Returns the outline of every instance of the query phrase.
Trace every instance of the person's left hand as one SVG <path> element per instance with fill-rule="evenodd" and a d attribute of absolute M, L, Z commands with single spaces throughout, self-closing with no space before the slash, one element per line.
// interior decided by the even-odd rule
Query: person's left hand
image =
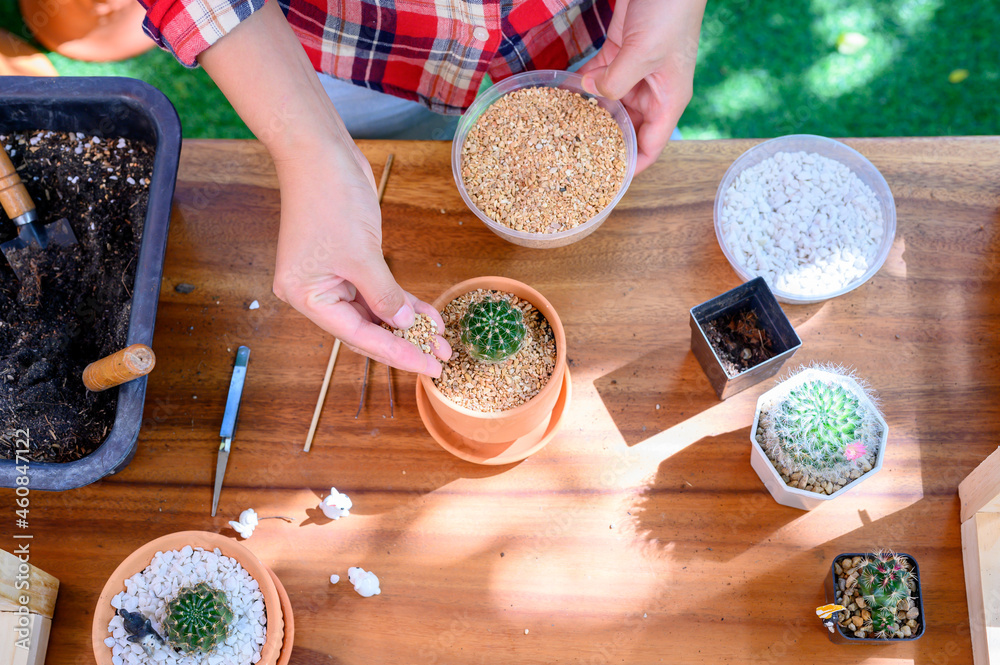
<path fill-rule="evenodd" d="M 579 70 L 584 76 L 583 87 L 593 94 L 621 100 L 635 125 L 638 143 L 637 174 L 656 161 L 666 145 L 683 111 L 692 98 L 694 74 L 700 30 L 706 0 L 618 0 L 607 33 L 607 38 L 599 53 Z"/>

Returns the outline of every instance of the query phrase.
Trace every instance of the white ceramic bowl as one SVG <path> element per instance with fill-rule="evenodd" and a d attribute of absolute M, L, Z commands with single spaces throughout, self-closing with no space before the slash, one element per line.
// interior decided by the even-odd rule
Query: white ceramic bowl
<path fill-rule="evenodd" d="M 623 197 L 634 176 L 637 158 L 637 145 L 635 131 L 628 113 L 620 102 L 597 97 L 599 105 L 610 113 L 620 128 L 624 139 L 626 155 L 626 174 L 618 193 L 606 207 L 589 220 L 574 228 L 552 233 L 533 233 L 514 230 L 492 219 L 476 206 L 469 195 L 462 178 L 462 149 L 466 136 L 487 108 L 506 94 L 525 88 L 542 87 L 554 87 L 573 91 L 591 97 L 582 86 L 582 76 L 575 73 L 557 70 L 538 70 L 514 75 L 495 85 L 479 96 L 463 116 L 456 131 L 452 149 L 452 166 L 453 176 L 461 196 L 469 208 L 493 232 L 514 244 L 536 248 L 551 248 L 564 246 L 582 239 L 597 229 Z"/>
<path fill-rule="evenodd" d="M 802 294 L 783 291 L 769 284 L 776 298 L 781 302 L 789 304 L 809 304 L 819 302 L 845 294 L 867 282 L 883 265 L 894 241 L 896 229 L 896 211 L 893 196 L 883 176 L 862 154 L 838 141 L 821 136 L 802 134 L 779 137 L 763 142 L 744 152 L 727 170 L 720 183 L 715 200 L 714 213 L 714 223 L 717 239 L 725 256 L 735 271 L 744 282 L 759 276 L 741 264 L 726 242 L 721 225 L 721 214 L 724 196 L 735 179 L 746 169 L 756 165 L 780 152 L 800 152 L 815 153 L 846 165 L 874 192 L 882 211 L 884 225 L 882 238 L 875 258 L 862 275 L 842 288 L 823 293 Z"/>

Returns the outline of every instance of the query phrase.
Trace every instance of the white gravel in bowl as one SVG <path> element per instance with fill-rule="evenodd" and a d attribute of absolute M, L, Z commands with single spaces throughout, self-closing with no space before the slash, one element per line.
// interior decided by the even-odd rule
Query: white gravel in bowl
<path fill-rule="evenodd" d="M 862 276 L 876 259 L 884 233 L 885 221 L 876 195 L 847 165 L 815 153 L 799 152 L 778 152 L 773 156 L 741 172 L 725 192 L 721 212 L 721 226 L 728 248 L 746 271 L 763 277 L 772 287 L 788 293 L 805 296 L 836 291 Z"/>
<path fill-rule="evenodd" d="M 165 638 L 164 625 L 166 606 L 183 588 L 203 581 L 225 592 L 234 616 L 229 637 L 210 654 L 193 653 L 182 654 L 165 645 L 158 646 L 152 656 L 147 656 L 139 645 L 128 642 L 122 619 L 117 613 L 107 626 L 111 636 L 104 641 L 112 650 L 113 665 L 144 665 L 148 663 L 168 665 L 250 665 L 258 662 L 266 636 L 266 613 L 263 596 L 258 583 L 235 559 L 223 555 L 218 548 L 211 551 L 187 546 L 182 549 L 156 553 L 148 567 L 125 581 L 126 590 L 116 595 L 110 603 L 117 610 L 123 608 L 130 612 L 140 612 L 149 619 L 157 633 Z"/>

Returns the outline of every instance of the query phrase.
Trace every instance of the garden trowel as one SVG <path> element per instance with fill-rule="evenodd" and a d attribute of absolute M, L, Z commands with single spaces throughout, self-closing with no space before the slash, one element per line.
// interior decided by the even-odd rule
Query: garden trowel
<path fill-rule="evenodd" d="M 28 274 L 29 269 L 23 255 L 32 245 L 44 250 L 50 245 L 74 245 L 77 240 L 66 218 L 44 225 L 38 221 L 35 206 L 14 167 L 5 149 L 0 148 L 0 203 L 8 216 L 18 228 L 18 237 L 3 243 L 0 247 L 18 278 L 23 281 Z"/>

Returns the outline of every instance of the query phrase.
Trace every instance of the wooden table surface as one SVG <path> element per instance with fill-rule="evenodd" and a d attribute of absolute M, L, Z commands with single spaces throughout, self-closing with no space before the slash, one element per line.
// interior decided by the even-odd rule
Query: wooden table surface
<path fill-rule="evenodd" d="M 226 523 L 247 508 L 293 521 L 264 520 L 246 545 L 277 573 L 290 593 L 297 628 L 292 664 L 520 663 L 972 663 L 955 487 L 997 445 L 1000 428 L 1000 302 L 1000 138 L 849 140 L 883 172 L 897 200 L 898 230 L 890 258 L 873 280 L 850 294 L 820 305 L 784 307 L 804 342 L 791 364 L 819 361 L 852 365 L 878 389 L 890 428 L 884 470 L 839 500 L 806 514 L 773 502 L 749 465 L 749 433 L 756 398 L 773 380 L 719 403 L 689 348 L 688 309 L 740 283 L 718 246 L 712 227 L 712 203 L 723 172 L 755 140 L 672 143 L 657 164 L 635 180 L 621 204 L 594 236 L 549 252 L 519 248 L 493 235 L 465 208 L 452 182 L 449 143 L 363 143 L 377 176 L 389 152 L 396 154 L 384 201 L 384 250 L 401 285 L 428 301 L 458 280 L 485 274 L 507 275 L 537 287 L 559 310 L 566 330 L 574 393 L 565 426 L 547 448 L 520 464 L 497 468 L 475 466 L 446 454 L 427 434 L 416 412 L 413 376 L 395 371 L 395 419 L 389 418 L 385 367 L 373 365 L 369 399 L 355 421 L 364 359 L 342 349 L 312 452 L 301 451 L 333 339 L 270 293 L 280 201 L 271 162 L 255 142 L 187 141 L 183 148 L 154 343 L 159 362 L 149 381 L 144 424 L 134 462 L 117 476 L 75 491 L 32 494 L 32 562 L 62 580 L 48 657 L 49 665 L 91 664 L 90 627 L 96 598 L 109 574 L 137 545 L 169 532 L 199 528 L 236 537 Z M 835 554 L 888 545 L 919 560 L 928 628 L 920 641 L 873 648 L 834 646 L 813 613 Z M 237 345 L 253 349 L 240 421 L 216 519 L 209 516 L 220 422 Z M 350 517 L 331 523 L 316 507 L 333 485 L 354 499 Z M 345 580 L 351 565 L 375 571 L 382 583 L 381 596 L 362 599 Z M 197 287 L 187 295 L 173 289 L 182 281 Z"/>

